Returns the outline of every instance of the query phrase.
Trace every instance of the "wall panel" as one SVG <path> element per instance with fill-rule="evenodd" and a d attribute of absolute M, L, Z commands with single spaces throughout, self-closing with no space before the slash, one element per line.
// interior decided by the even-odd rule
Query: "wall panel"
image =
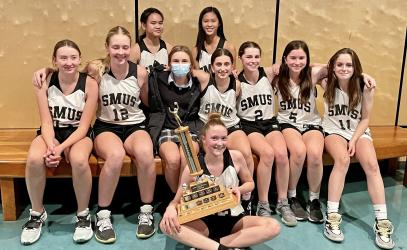
<path fill-rule="evenodd" d="M 303 1 L 285 0 L 281 2 L 280 15 L 280 25 L 278 45 L 278 54 L 280 59 L 285 46 L 289 41 L 297 39 L 305 40 L 309 44 L 312 62 L 326 63 L 332 54 L 344 47 L 351 47 L 358 53 L 364 70 L 376 79 L 378 84 L 375 99 L 374 112 L 370 124 L 383 125 L 394 125 L 401 64 L 401 60 L 404 43 L 404 34 L 407 22 L 407 1 L 400 1 L 362 0 L 358 1 L 346 0 L 340 2 L 332 0 L 321 1 L 317 0 Z M 319 110 L 322 111 L 322 92 L 319 96 Z"/>
<path fill-rule="evenodd" d="M 87 60 L 105 56 L 104 41 L 108 30 L 115 25 L 122 25 L 134 33 L 134 1 L 123 1 L 91 0 L 84 1 L 76 0 L 61 1 L 53 0 L 38 0 L 34 1 L 16 0 L 0 0 L 0 32 L 3 36 L 0 40 L 0 70 L 1 80 L 0 103 L 0 128 L 25 127 L 39 127 L 39 121 L 37 107 L 31 82 L 32 75 L 35 70 L 45 66 L 51 66 L 51 58 L 53 47 L 57 41 L 68 38 L 78 43 L 83 55 L 82 61 L 83 65 Z"/>

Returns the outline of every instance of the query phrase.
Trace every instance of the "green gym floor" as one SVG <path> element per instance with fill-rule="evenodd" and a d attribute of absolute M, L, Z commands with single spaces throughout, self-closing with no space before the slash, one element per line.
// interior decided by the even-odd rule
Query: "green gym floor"
<path fill-rule="evenodd" d="M 165 237 L 159 229 L 154 236 L 146 240 L 138 240 L 135 235 L 139 203 L 135 178 L 121 178 L 113 203 L 116 205 L 113 210 L 114 224 L 117 235 L 117 240 L 114 244 L 108 245 L 101 244 L 94 239 L 82 245 L 75 244 L 72 239 L 74 224 L 73 216 L 75 211 L 75 200 L 70 179 L 48 179 L 44 201 L 49 216 L 43 231 L 42 236 L 38 242 L 30 246 L 21 246 L 20 241 L 21 227 L 28 218 L 29 201 L 25 188 L 24 180 L 19 180 L 17 184 L 20 190 L 20 196 L 23 212 L 17 221 L 5 222 L 0 219 L 0 249 L 10 250 L 19 249 L 46 249 L 50 250 L 65 249 L 107 249 L 111 250 L 118 249 L 122 250 L 127 249 L 188 249 L 190 248 Z M 269 249 L 277 250 L 320 249 L 350 249 L 354 250 L 361 249 L 365 250 L 378 249 L 374 243 L 374 234 L 372 228 L 374 217 L 373 211 L 367 191 L 365 179 L 361 169 L 357 164 L 352 166 L 348 174 L 340 210 L 343 215 L 342 229 L 345 235 L 345 241 L 340 244 L 333 243 L 323 237 L 323 224 L 313 224 L 309 222 L 299 222 L 296 227 L 290 228 L 282 225 L 280 235 L 272 240 L 250 248 L 254 250 Z M 395 177 L 391 177 L 383 173 L 386 195 L 388 214 L 395 227 L 395 231 L 393 237 L 396 243 L 395 249 L 407 249 L 407 189 L 402 185 L 402 181 L 404 169 L 399 169 Z M 321 195 L 325 212 L 327 182 L 331 167 L 325 167 Z M 163 185 L 157 185 L 156 200 L 161 201 L 168 196 Z M 299 194 L 307 196 L 305 179 L 303 175 L 300 181 Z M 158 225 L 161 217 L 158 210 L 163 210 L 164 206 L 156 205 L 155 224 Z M 94 186 L 92 193 L 91 206 L 95 211 L 97 190 Z M 275 186 L 273 183 L 270 195 L 271 200 L 275 199 Z M 163 183 L 165 179 L 161 176 L 157 179 L 157 183 Z M 272 216 L 280 221 L 278 215 Z M 93 183 L 98 183 L 96 178 Z"/>

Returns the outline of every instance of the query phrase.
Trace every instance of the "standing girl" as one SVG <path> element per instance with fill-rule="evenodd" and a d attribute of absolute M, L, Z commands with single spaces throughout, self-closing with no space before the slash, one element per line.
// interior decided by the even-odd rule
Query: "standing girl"
<path fill-rule="evenodd" d="M 235 48 L 232 43 L 226 40 L 223 29 L 223 23 L 222 18 L 218 9 L 214 7 L 205 7 L 201 12 L 199 16 L 198 25 L 198 33 L 197 37 L 196 44 L 192 51 L 194 57 L 196 61 L 195 67 L 203 70 L 209 72 L 211 68 L 211 56 L 217 48 L 224 48 L 228 50 L 232 53 L 233 58 L 236 58 L 236 52 Z"/>
<path fill-rule="evenodd" d="M 315 85 L 321 78 L 321 70 L 317 67 L 309 68 L 310 60 L 308 47 L 304 41 L 291 41 L 285 48 L 282 58 L 279 74 L 274 80 L 277 91 L 279 108 L 277 117 L 280 124 L 282 133 L 285 139 L 290 156 L 289 160 L 290 170 L 288 193 L 289 203 L 298 221 L 307 219 L 313 222 L 323 222 L 323 217 L 319 200 L 320 187 L 322 178 L 323 170 L 322 157 L 324 146 L 324 142 L 323 131 L 321 125 L 321 121 L 316 108 L 316 92 Z M 307 176 L 309 187 L 309 198 L 307 206 L 308 214 L 303 208 L 296 196 L 296 189 L 302 170 L 304 163 L 306 157 L 307 161 Z"/>
<path fill-rule="evenodd" d="M 279 224 L 272 218 L 253 216 L 246 216 L 241 213 L 243 210 L 240 204 L 233 208 L 180 225 L 178 220 L 176 207 L 180 202 L 182 191 L 181 184 L 177 192 L 176 196 L 168 206 L 163 216 L 160 227 L 163 232 L 172 238 L 186 245 L 201 249 L 234 249 L 234 247 L 248 247 L 271 239 L 277 236 L 280 230 Z M 211 114 L 203 129 L 201 136 L 201 141 L 203 146 L 204 152 L 200 153 L 199 158 L 200 164 L 205 175 L 213 175 L 217 180 L 228 188 L 230 188 L 232 193 L 238 197 L 243 193 L 250 192 L 254 187 L 254 183 L 250 173 L 247 168 L 245 161 L 241 153 L 235 150 L 228 150 L 226 147 L 228 138 L 227 133 L 227 129 L 221 120 L 219 114 Z M 182 175 L 181 183 L 188 183 L 193 181 L 189 173 L 189 168 L 185 168 Z"/>
<path fill-rule="evenodd" d="M 96 217 L 96 229 L 95 236 L 97 240 L 103 243 L 110 243 L 116 241 L 116 235 L 111 220 L 111 202 L 119 180 L 124 157 L 127 153 L 135 160 L 137 168 L 137 176 L 142 204 L 140 208 L 139 221 L 137 232 L 137 238 L 147 238 L 153 235 L 155 231 L 151 204 L 153 200 L 156 176 L 152 143 L 149 135 L 146 131 L 145 117 L 139 106 L 142 98 L 147 103 L 147 72 L 143 67 L 128 61 L 130 55 L 131 39 L 130 33 L 124 28 L 120 26 L 116 26 L 109 31 L 106 40 L 107 61 L 109 70 L 103 74 L 99 88 L 99 106 L 94 127 L 95 137 L 95 150 L 98 156 L 105 160 L 99 177 L 98 206 Z"/>
<path fill-rule="evenodd" d="M 391 237 L 394 228 L 387 216 L 384 187 L 372 140 L 368 126 L 374 98 L 374 88 L 369 88 L 363 83 L 362 74 L 362 68 L 358 56 L 352 49 L 345 48 L 336 52 L 329 61 L 328 77 L 325 89 L 325 112 L 324 119 L 322 124 L 326 133 L 325 142 L 325 148 L 334 160 L 334 166 L 329 179 L 328 190 L 327 215 L 323 234 L 330 240 L 340 242 L 344 240 L 344 236 L 340 226 L 342 219 L 339 213 L 339 203 L 344 186 L 345 179 L 349 166 L 351 157 L 356 156 L 366 175 L 368 190 L 373 206 L 376 219 L 373 228 L 376 236 L 375 241 L 380 248 L 389 249 L 394 248 L 395 244 Z"/>
<path fill-rule="evenodd" d="M 276 166 L 276 179 L 278 196 L 277 205 L 277 211 L 281 214 L 283 223 L 289 226 L 295 226 L 297 221 L 288 203 L 287 197 L 287 193 L 289 177 L 289 165 L 286 144 L 274 112 L 274 92 L 271 83 L 275 75 L 272 67 L 266 68 L 260 67 L 261 53 L 261 49 L 257 43 L 249 41 L 243 43 L 239 49 L 238 54 L 243 66 L 243 70 L 239 75 L 239 79 L 241 83 L 241 92 L 238 101 L 238 115 L 241 119 L 242 128 L 248 137 L 252 151 L 259 157 L 259 163 L 257 167 L 257 185 L 259 201 L 257 207 L 257 215 L 270 217 L 271 213 L 268 198 L 273 163 L 275 160 Z"/>
<path fill-rule="evenodd" d="M 164 17 L 161 11 L 155 8 L 148 8 L 143 11 L 140 17 L 141 26 L 144 32 L 140 37 L 139 42 L 132 49 L 131 57 L 133 61 L 147 68 L 149 72 L 153 66 L 161 65 L 166 66 L 168 65 L 168 52 L 173 48 L 170 44 L 162 40 L 161 36 L 163 32 L 163 27 Z"/>
<path fill-rule="evenodd" d="M 93 235 L 88 205 L 91 191 L 92 179 L 88 160 L 93 146 L 91 136 L 90 125 L 97 106 L 97 82 L 85 74 L 78 71 L 81 57 L 81 53 L 78 46 L 72 40 L 62 40 L 55 45 L 52 57 L 53 64 L 58 69 L 47 77 L 46 82 L 39 88 L 35 87 L 41 122 L 41 128 L 29 149 L 25 176 L 28 192 L 32 206 L 28 222 L 24 224 L 20 242 L 26 246 L 37 241 L 41 235 L 42 227 L 47 218 L 47 214 L 43 206 L 43 197 L 46 180 L 46 167 L 57 167 L 63 155 L 72 168 L 72 179 L 78 205 L 76 217 L 76 226 L 73 238 L 74 242 L 85 242 L 91 239 Z"/>
<path fill-rule="evenodd" d="M 201 103 L 199 113 L 200 118 L 205 124 L 208 120 L 208 114 L 211 113 L 216 112 L 221 114 L 221 119 L 225 124 L 228 129 L 228 148 L 239 150 L 243 154 L 251 174 L 253 174 L 254 168 L 254 164 L 249 141 L 246 135 L 241 129 L 240 120 L 237 115 L 236 101 L 240 93 L 240 82 L 234 78 L 232 74 L 233 64 L 233 56 L 228 50 L 220 48 L 215 50 L 211 58 L 211 69 L 214 74 L 212 74 L 210 82 L 205 88 L 202 93 Z M 250 197 L 251 193 L 247 193 L 242 196 L 244 207 L 249 214 L 251 210 Z"/>

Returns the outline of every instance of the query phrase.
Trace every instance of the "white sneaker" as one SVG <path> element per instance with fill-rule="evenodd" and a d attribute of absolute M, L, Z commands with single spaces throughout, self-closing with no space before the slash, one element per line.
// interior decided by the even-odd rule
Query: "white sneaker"
<path fill-rule="evenodd" d="M 93 236 L 93 231 L 91 225 L 91 218 L 88 207 L 87 209 L 77 214 L 76 218 L 76 222 L 75 231 L 73 237 L 74 242 L 79 243 L 83 243 L 89 241 Z"/>
<path fill-rule="evenodd" d="M 338 213 L 332 212 L 334 213 L 328 213 L 326 217 L 324 229 L 324 235 L 329 239 L 335 242 L 341 242 L 344 240 L 344 236 L 340 228 L 340 225 L 342 221 L 341 215 Z"/>
<path fill-rule="evenodd" d="M 394 228 L 391 221 L 387 219 L 381 220 L 377 220 L 377 218 L 373 227 L 376 235 L 375 239 L 375 243 L 381 248 L 384 249 L 393 249 L 396 243 L 392 240 L 391 236 L 393 233 Z"/>
<path fill-rule="evenodd" d="M 22 231 L 20 240 L 22 245 L 30 245 L 36 242 L 40 237 L 43 223 L 45 222 L 47 218 L 47 214 L 45 210 L 41 213 L 35 211 L 31 209 L 30 210 L 30 216 L 28 221 L 22 227 L 23 231 Z"/>

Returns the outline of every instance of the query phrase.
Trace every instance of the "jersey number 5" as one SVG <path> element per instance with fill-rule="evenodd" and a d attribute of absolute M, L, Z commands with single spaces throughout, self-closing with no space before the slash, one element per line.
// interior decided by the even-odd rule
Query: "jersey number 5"
<path fill-rule="evenodd" d="M 297 117 L 296 119 L 297 113 L 291 112 L 289 118 L 291 120 L 295 123 L 296 123 Z"/>

